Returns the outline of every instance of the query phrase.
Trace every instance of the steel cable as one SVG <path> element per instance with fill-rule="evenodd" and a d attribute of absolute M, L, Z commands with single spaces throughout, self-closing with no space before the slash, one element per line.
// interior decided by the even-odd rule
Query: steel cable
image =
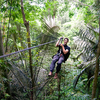
<path fill-rule="evenodd" d="M 46 42 L 48 43 L 39 44 L 39 45 L 28 48 L 21 50 L 8 54 L 0 56 L 0 58 L 2 58 L 15 54 L 25 51 L 31 49 L 42 46 L 48 44 L 52 43 L 58 40 L 53 40 L 55 41 Z"/>

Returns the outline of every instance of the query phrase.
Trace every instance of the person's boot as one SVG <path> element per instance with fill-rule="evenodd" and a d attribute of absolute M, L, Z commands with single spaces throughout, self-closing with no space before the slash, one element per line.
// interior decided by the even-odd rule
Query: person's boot
<path fill-rule="evenodd" d="M 54 78 L 55 79 L 57 79 L 58 78 L 58 74 L 56 72 Z"/>
<path fill-rule="evenodd" d="M 50 71 L 48 75 L 48 76 L 52 76 L 52 72 Z"/>

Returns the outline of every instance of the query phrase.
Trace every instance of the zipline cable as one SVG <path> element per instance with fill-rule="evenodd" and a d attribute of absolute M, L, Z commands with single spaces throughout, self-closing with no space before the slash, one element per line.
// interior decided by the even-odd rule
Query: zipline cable
<path fill-rule="evenodd" d="M 55 41 L 46 42 L 48 43 L 39 44 L 39 45 L 28 48 L 21 50 L 19 50 L 19 51 L 8 54 L 0 56 L 0 58 L 2 58 L 15 54 L 25 51 L 31 49 L 42 46 L 48 44 L 52 43 L 58 40 L 53 40 Z"/>

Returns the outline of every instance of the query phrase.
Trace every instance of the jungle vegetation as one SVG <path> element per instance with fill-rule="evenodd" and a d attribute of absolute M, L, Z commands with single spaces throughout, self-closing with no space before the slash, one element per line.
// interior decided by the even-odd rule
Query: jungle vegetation
<path fill-rule="evenodd" d="M 0 17 L 0 100 L 100 100 L 100 0 L 0 0 L 0 12 L 1 10 Z M 71 53 L 67 61 L 62 64 L 61 70 L 59 74 L 59 78 L 55 79 L 52 77 L 48 78 L 49 69 L 53 54 L 56 54 L 58 48 L 55 47 L 55 42 L 61 37 L 69 37 L 69 42 L 68 44 L 71 48 Z"/>

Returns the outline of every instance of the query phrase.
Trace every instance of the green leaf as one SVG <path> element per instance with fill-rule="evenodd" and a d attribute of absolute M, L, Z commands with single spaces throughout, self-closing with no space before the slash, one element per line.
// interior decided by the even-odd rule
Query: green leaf
<path fill-rule="evenodd" d="M 7 92 L 5 95 L 5 98 L 10 97 L 10 96 Z"/>

